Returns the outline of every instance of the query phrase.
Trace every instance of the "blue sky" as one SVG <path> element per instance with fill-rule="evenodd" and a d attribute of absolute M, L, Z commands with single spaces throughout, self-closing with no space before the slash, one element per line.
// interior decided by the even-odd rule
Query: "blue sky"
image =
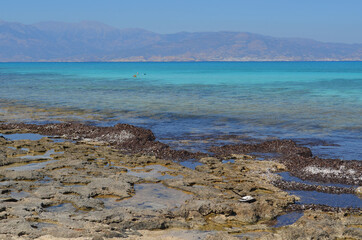
<path fill-rule="evenodd" d="M 160 33 L 173 33 L 181 31 L 219 31 L 223 30 L 234 31 L 245 31 L 280 37 L 295 37 L 310 38 L 322 41 L 333 42 L 362 43 L 362 0 L 1 0 L 0 11 L 0 19 L 6 21 L 20 22 L 30 24 L 42 21 L 50 21 L 77 22 L 85 20 L 97 21 L 120 28 L 141 28 Z"/>

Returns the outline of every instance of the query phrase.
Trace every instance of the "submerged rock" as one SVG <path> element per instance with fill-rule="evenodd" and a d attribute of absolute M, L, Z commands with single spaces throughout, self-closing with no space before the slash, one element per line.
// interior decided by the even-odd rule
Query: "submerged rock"
<path fill-rule="evenodd" d="M 361 198 L 362 198 L 362 186 L 361 186 L 359 187 L 355 190 L 355 191 L 357 195 Z"/>

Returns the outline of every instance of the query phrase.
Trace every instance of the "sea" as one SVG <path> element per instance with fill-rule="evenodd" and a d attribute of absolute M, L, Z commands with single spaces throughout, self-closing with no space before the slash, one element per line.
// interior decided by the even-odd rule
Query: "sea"
<path fill-rule="evenodd" d="M 336 158 L 346 160 L 362 160 L 362 62 L 193 62 L 177 63 L 0 63 L 0 122 L 22 122 L 39 124 L 66 121 L 74 121 L 101 126 L 111 126 L 121 122 L 151 129 L 155 135 L 157 140 L 168 144 L 175 149 L 208 152 L 210 147 L 228 144 L 257 142 L 273 139 L 291 139 L 304 146 L 311 148 L 313 155 L 323 158 Z M 299 204 L 324 204 L 337 207 L 362 207 L 362 200 L 353 194 L 329 194 L 312 191 L 288 191 L 302 198 Z M 280 174 L 286 181 L 296 181 L 294 177 L 285 172 Z M 311 183 L 297 178 L 298 182 Z M 201 163 L 187 162 L 196 165 Z"/>
<path fill-rule="evenodd" d="M 117 123 L 127 123 L 151 129 L 158 140 L 166 143 L 177 149 L 207 152 L 210 146 L 232 143 L 237 138 L 247 141 L 273 139 L 292 139 L 302 145 L 310 147 L 314 155 L 324 158 L 337 158 L 347 160 L 362 160 L 362 62 L 176 62 L 166 63 L 0 63 L 0 121 L 7 122 L 15 121 L 36 123 L 57 122 L 67 120 L 84 122 L 108 127 Z"/>

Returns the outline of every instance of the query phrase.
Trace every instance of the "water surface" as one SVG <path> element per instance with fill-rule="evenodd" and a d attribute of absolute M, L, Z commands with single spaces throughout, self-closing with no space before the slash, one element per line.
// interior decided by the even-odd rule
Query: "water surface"
<path fill-rule="evenodd" d="M 162 142 L 168 139 L 188 139 L 196 137 L 232 134 L 264 139 L 272 137 L 291 138 L 310 145 L 314 153 L 327 157 L 335 157 L 345 159 L 362 159 L 361 145 L 362 127 L 362 62 L 238 62 L 202 62 L 200 63 L 0 63 L 0 121 L 21 120 L 40 122 L 55 121 L 62 119 L 74 119 L 82 121 L 93 121 L 101 125 L 110 125 L 120 122 L 151 128 Z M 312 144 L 322 140 L 331 144 L 326 146 Z M 11 117 L 11 112 L 16 112 L 16 106 L 21 106 L 21 110 Z M 205 143 L 199 145 L 198 149 L 210 146 Z M 137 78 L 131 77 L 138 72 Z M 33 110 L 27 111 L 27 106 Z"/>

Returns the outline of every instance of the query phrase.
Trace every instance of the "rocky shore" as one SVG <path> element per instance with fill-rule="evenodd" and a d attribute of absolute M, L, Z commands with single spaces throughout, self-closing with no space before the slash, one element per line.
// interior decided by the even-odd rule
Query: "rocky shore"
<path fill-rule="evenodd" d="M 172 149 L 167 145 L 158 141 L 150 130 L 120 123 L 112 127 L 101 127 L 72 123 L 38 125 L 32 124 L 0 124 L 0 132 L 6 137 L 0 137 L 0 239 L 62 239 L 66 238 L 83 239 L 209 239 L 362 239 L 362 214 L 359 208 L 336 208 L 319 205 L 305 205 L 295 204 L 298 198 L 283 190 L 300 189 L 332 193 L 345 193 L 361 195 L 361 189 L 356 187 L 330 187 L 283 181 L 276 173 L 287 171 L 301 179 L 358 185 L 362 182 L 362 167 L 359 161 L 328 160 L 314 157 L 308 148 L 299 146 L 290 140 L 276 140 L 255 144 L 239 144 L 211 148 L 212 154 L 198 153 Z M 278 226 L 278 219 L 291 211 L 298 211 L 301 217 L 294 223 Z M 25 134 L 39 134 L 49 136 L 34 140 L 10 140 L 7 134 Z M 267 160 L 259 161 L 252 156 L 256 152 L 277 154 Z M 203 165 L 190 168 L 181 163 L 196 160 Z M 241 201 L 243 196 L 250 196 L 253 201 Z"/>

